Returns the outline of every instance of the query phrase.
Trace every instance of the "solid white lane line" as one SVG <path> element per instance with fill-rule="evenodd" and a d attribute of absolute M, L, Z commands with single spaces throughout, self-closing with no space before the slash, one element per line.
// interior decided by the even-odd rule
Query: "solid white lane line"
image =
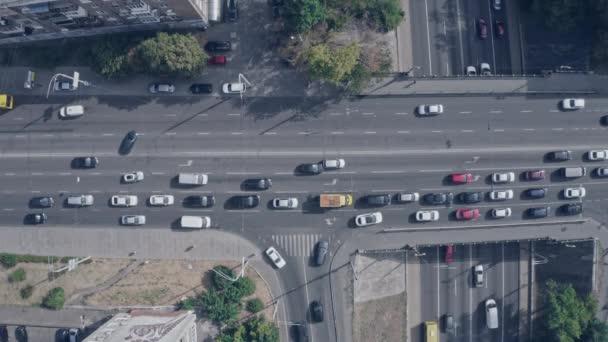
<path fill-rule="evenodd" d="M 527 131 L 534 131 L 537 129 L 531 128 L 525 128 L 522 130 Z"/>
<path fill-rule="evenodd" d="M 240 116 L 240 114 L 238 113 L 229 113 L 226 115 L 231 116 Z"/>
<path fill-rule="evenodd" d="M 462 111 L 458 113 L 462 114 L 470 114 L 473 112 L 469 111 Z"/>
<path fill-rule="evenodd" d="M 502 111 L 500 110 L 493 110 L 491 111 L 490 112 L 490 113 L 495 114 L 502 113 Z"/>
<path fill-rule="evenodd" d="M 19 134 L 20 135 L 15 135 L 16 138 L 25 138 L 26 136 L 27 135 L 23 135 Z"/>
<path fill-rule="evenodd" d="M 337 131 L 333 131 L 330 133 L 336 135 L 340 134 L 344 134 L 344 132 Z"/>
<path fill-rule="evenodd" d="M 329 114 L 332 116 L 338 116 L 342 114 L 343 113 L 338 113 L 334 112 Z"/>
<path fill-rule="evenodd" d="M 362 114 L 362 115 L 367 116 L 375 115 L 375 113 L 365 112 L 363 113 Z"/>
<path fill-rule="evenodd" d="M 429 20 L 430 20 L 428 12 L 428 5 L 427 0 L 424 1 L 425 7 L 425 20 L 427 35 L 427 42 L 428 54 L 429 70 L 429 74 L 432 75 L 433 74 L 432 70 L 431 51 L 430 37 Z"/>
<path fill-rule="evenodd" d="M 374 131 L 365 131 L 364 134 L 376 134 L 376 132 Z"/>
<path fill-rule="evenodd" d="M 231 132 L 232 135 L 241 135 L 244 133 L 242 132 Z"/>
<path fill-rule="evenodd" d="M 230 175 L 257 175 L 261 173 L 257 172 L 228 172 L 225 174 Z"/>
<path fill-rule="evenodd" d="M 435 172 L 448 172 L 453 170 L 451 169 L 432 169 L 430 170 L 421 170 L 418 172 L 425 172 L 423 173 L 430 172 L 428 173 Z"/>
<path fill-rule="evenodd" d="M 210 133 L 208 132 L 199 132 L 196 134 L 201 135 L 207 135 Z"/>
<path fill-rule="evenodd" d="M 265 132 L 264 135 L 275 135 L 278 133 L 276 132 Z"/>
<path fill-rule="evenodd" d="M 3 175 L 8 176 L 14 176 L 17 174 L 13 173 L 6 173 Z"/>
<path fill-rule="evenodd" d="M 565 129 L 563 128 L 552 128 L 553 131 L 562 131 Z"/>
<path fill-rule="evenodd" d="M 276 175 L 291 175 L 294 173 L 292 172 L 276 172 L 272 174 Z"/>
<path fill-rule="evenodd" d="M 464 51 L 462 33 L 460 22 L 461 17 L 460 8 L 460 4 L 458 0 L 456 0 L 456 25 L 458 29 L 458 33 L 460 52 L 460 72 L 464 71 Z"/>
<path fill-rule="evenodd" d="M 502 129 L 495 129 L 492 131 L 497 132 L 503 132 L 506 130 Z"/>
<path fill-rule="evenodd" d="M 152 175 L 163 175 L 166 173 L 162 172 L 151 172 Z"/>
<path fill-rule="evenodd" d="M 67 172 L 62 172 L 59 174 L 64 176 L 67 175 L 71 175 L 71 173 Z"/>
<path fill-rule="evenodd" d="M 176 132 L 166 132 L 165 135 L 176 135 Z"/>
<path fill-rule="evenodd" d="M 440 133 L 443 131 L 439 130 L 434 130 L 431 132 L 436 133 Z"/>
<path fill-rule="evenodd" d="M 534 111 L 531 110 L 522 110 L 519 112 L 524 113 L 529 113 Z"/>
<path fill-rule="evenodd" d="M 396 112 L 395 115 L 408 115 L 408 113 L 406 112 Z"/>
<path fill-rule="evenodd" d="M 404 131 L 397 131 L 398 134 L 408 134 L 411 132 L 406 130 Z"/>
<path fill-rule="evenodd" d="M 102 136 L 112 136 L 115 134 L 111 133 L 106 133 L 102 134 Z"/>
<path fill-rule="evenodd" d="M 466 133 L 472 133 L 475 131 L 471 130 L 461 130 L 461 132 Z"/>
<path fill-rule="evenodd" d="M 39 176 L 44 175 L 44 173 L 34 172 L 30 174 L 33 176 Z"/>

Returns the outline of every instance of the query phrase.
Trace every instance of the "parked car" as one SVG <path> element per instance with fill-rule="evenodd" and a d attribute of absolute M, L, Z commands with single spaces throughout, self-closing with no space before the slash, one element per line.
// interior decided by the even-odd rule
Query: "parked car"
<path fill-rule="evenodd" d="M 77 328 L 70 328 L 69 331 L 69 338 L 70 338 L 69 342 L 79 342 L 79 334 L 80 336 L 79 329 Z"/>
<path fill-rule="evenodd" d="M 275 248 L 271 246 L 264 252 L 267 256 L 273 263 L 278 269 L 280 269 L 286 265 L 285 261 L 282 257 L 276 250 Z"/>
<path fill-rule="evenodd" d="M 588 151 L 587 156 L 588 160 L 593 161 L 600 161 L 607 160 L 608 158 L 608 150 L 590 150 L 592 151 Z"/>
<path fill-rule="evenodd" d="M 301 164 L 298 168 L 298 171 L 302 173 L 311 174 L 319 174 L 323 172 L 323 166 L 319 163 L 309 163 L 305 164 Z"/>
<path fill-rule="evenodd" d="M 425 116 L 437 115 L 443 113 L 444 109 L 443 105 L 441 104 L 424 104 L 417 107 L 417 111 L 418 115 Z"/>
<path fill-rule="evenodd" d="M 83 106 L 81 105 L 67 105 L 69 106 L 64 106 L 60 108 L 59 113 L 59 117 L 62 118 L 73 118 L 78 117 L 84 115 L 85 111 Z"/>
<path fill-rule="evenodd" d="M 492 74 L 490 65 L 486 62 L 482 62 L 480 65 L 480 69 L 481 75 L 487 76 L 491 76 Z"/>
<path fill-rule="evenodd" d="M 577 215 L 582 213 L 583 211 L 583 204 L 581 203 L 568 203 L 570 204 L 565 204 L 560 207 L 560 211 L 565 215 Z"/>
<path fill-rule="evenodd" d="M 531 171 L 526 171 L 524 174 L 524 179 L 529 181 L 540 180 L 544 179 L 545 177 L 545 170 L 529 170 Z"/>
<path fill-rule="evenodd" d="M 229 51 L 231 50 L 231 42 L 227 41 L 210 41 L 205 44 L 205 50 L 212 52 Z"/>
<path fill-rule="evenodd" d="M 498 20 L 496 20 L 495 23 L 495 27 L 494 31 L 497 38 L 503 38 L 505 33 L 505 26 L 503 22 Z"/>
<path fill-rule="evenodd" d="M 159 93 L 174 93 L 175 89 L 175 85 L 168 83 L 154 83 L 149 85 L 149 92 L 154 94 Z"/>
<path fill-rule="evenodd" d="M 563 192 L 564 198 L 569 199 L 573 199 L 582 198 L 586 196 L 586 189 L 583 187 L 578 187 L 574 188 L 565 188 Z"/>
<path fill-rule="evenodd" d="M 137 140 L 138 135 L 137 135 L 136 131 L 132 130 L 127 133 L 122 142 L 120 148 L 120 152 L 124 154 L 126 154 L 130 152 L 134 145 Z"/>
<path fill-rule="evenodd" d="M 477 21 L 478 34 L 480 39 L 486 39 L 488 35 L 487 31 L 488 31 L 487 23 L 485 19 L 483 18 L 479 18 Z"/>
<path fill-rule="evenodd" d="M 469 173 L 457 173 L 449 175 L 449 179 L 451 183 L 458 184 L 464 184 L 472 182 L 474 179 L 473 175 Z"/>
<path fill-rule="evenodd" d="M 585 108 L 585 99 L 579 98 L 566 98 L 561 101 L 562 108 L 565 110 L 574 110 L 581 109 Z"/>
<path fill-rule="evenodd" d="M 510 217 L 512 213 L 512 210 L 509 208 L 493 208 L 490 213 L 493 218 L 503 218 Z"/>
<path fill-rule="evenodd" d="M 299 322 L 298 322 L 294 325 L 296 340 L 296 342 L 309 342 L 309 338 L 308 327 L 307 323 L 303 321 Z"/>
<path fill-rule="evenodd" d="M 191 85 L 189 89 L 192 94 L 196 94 L 211 93 L 213 92 L 213 88 L 212 84 L 202 83 L 196 83 Z"/>
<path fill-rule="evenodd" d="M 489 194 L 489 198 L 494 201 L 498 201 L 509 200 L 513 198 L 513 190 L 507 189 L 509 190 L 495 190 L 490 192 Z"/>
<path fill-rule="evenodd" d="M 122 216 L 121 217 L 121 224 L 124 225 L 131 226 L 144 225 L 146 222 L 146 217 L 143 215 L 124 215 Z"/>
<path fill-rule="evenodd" d="M 96 168 L 99 164 L 99 160 L 95 157 L 78 157 L 73 159 L 73 165 L 78 168 Z"/>
<path fill-rule="evenodd" d="M 341 169 L 345 167 L 345 160 L 343 159 L 326 159 L 321 162 L 322 165 L 325 170 L 336 169 Z"/>
<path fill-rule="evenodd" d="M 492 0 L 492 2 L 494 10 L 498 11 L 501 10 L 502 2 L 502 0 Z"/>
<path fill-rule="evenodd" d="M 474 284 L 475 287 L 483 287 L 484 285 L 484 270 L 483 265 L 479 264 L 481 265 L 476 265 L 473 270 L 473 274 Z"/>
<path fill-rule="evenodd" d="M 452 245 L 448 245 L 444 247 L 444 259 L 445 263 L 451 263 L 454 261 L 454 257 L 455 249 Z"/>
<path fill-rule="evenodd" d="M 544 207 L 538 207 L 528 208 L 526 212 L 528 217 L 533 218 L 542 218 L 547 217 L 549 213 L 551 208 L 548 206 Z"/>
<path fill-rule="evenodd" d="M 369 195 L 365 197 L 365 201 L 368 205 L 373 206 L 382 206 L 389 205 L 391 202 L 391 196 L 388 194 L 379 194 L 377 195 Z"/>
<path fill-rule="evenodd" d="M 88 195 L 82 194 L 80 195 L 74 195 L 68 196 L 67 200 L 66 201 L 68 206 L 76 207 L 80 207 L 91 206 L 94 204 L 94 196 L 92 195 Z"/>
<path fill-rule="evenodd" d="M 453 335 L 455 330 L 454 318 L 452 314 L 445 314 L 443 323 L 443 327 L 444 333 L 445 333 L 449 335 Z"/>
<path fill-rule="evenodd" d="M 26 327 L 22 325 L 18 326 L 17 326 L 15 330 L 15 337 L 18 342 L 27 342 L 28 340 L 28 335 Z"/>
<path fill-rule="evenodd" d="M 467 76 L 475 76 L 477 75 L 477 71 L 475 67 L 476 66 L 467 66 L 465 72 Z"/>
<path fill-rule="evenodd" d="M 363 227 L 377 224 L 382 223 L 383 219 L 382 213 L 380 212 L 375 212 L 373 213 L 363 214 L 355 216 L 355 223 L 357 227 Z"/>
<path fill-rule="evenodd" d="M 272 202 L 273 208 L 278 209 L 295 209 L 297 208 L 299 203 L 297 198 L 274 198 Z"/>
<path fill-rule="evenodd" d="M 55 81 L 54 86 L 54 90 L 57 91 L 73 91 L 77 89 L 73 86 L 73 82 L 71 81 Z"/>
<path fill-rule="evenodd" d="M 495 300 L 490 298 L 486 300 L 485 304 L 486 320 L 486 325 L 488 329 L 497 329 L 499 325 L 498 320 L 498 313 L 497 306 Z"/>
<path fill-rule="evenodd" d="M 483 193 L 481 192 L 464 192 L 459 194 L 458 195 L 458 200 L 463 203 L 470 204 L 481 202 L 483 198 Z"/>
<path fill-rule="evenodd" d="M 239 13 L 238 8 L 238 4 L 237 0 L 226 0 L 226 11 L 225 15 L 227 21 L 233 21 L 231 22 L 238 20 Z"/>
<path fill-rule="evenodd" d="M 42 224 L 46 223 L 48 218 L 46 214 L 44 213 L 35 213 L 31 214 L 28 214 L 26 217 L 26 222 L 30 224 Z"/>
<path fill-rule="evenodd" d="M 404 203 L 415 202 L 419 200 L 420 196 L 418 192 L 413 192 L 409 193 L 398 193 L 396 196 L 396 201 L 399 203 Z"/>
<path fill-rule="evenodd" d="M 437 221 L 439 218 L 439 212 L 435 210 L 430 210 L 432 211 L 417 211 L 415 215 L 416 221 L 421 222 L 426 222 Z"/>
<path fill-rule="evenodd" d="M 258 206 L 260 201 L 260 196 L 258 195 L 240 195 L 242 196 L 237 196 L 233 197 L 233 203 L 237 209 L 249 209 L 254 208 Z"/>
<path fill-rule="evenodd" d="M 132 171 L 134 172 L 127 173 L 123 175 L 123 182 L 126 183 L 133 183 L 141 181 L 144 179 L 144 173 L 141 171 Z"/>
<path fill-rule="evenodd" d="M 491 177 L 492 178 L 492 182 L 497 184 L 502 183 L 507 183 L 514 182 L 515 180 L 515 173 L 513 172 L 507 172 L 503 173 L 493 173 Z"/>
<path fill-rule="evenodd" d="M 30 206 L 38 208 L 49 208 L 53 206 L 54 202 L 53 197 L 49 196 L 44 196 L 42 197 L 36 197 L 31 199 L 30 202 Z"/>
<path fill-rule="evenodd" d="M 457 209 L 456 212 L 456 219 L 459 220 L 475 220 L 479 218 L 480 214 L 479 209 Z"/>
<path fill-rule="evenodd" d="M 423 202 L 430 204 L 436 205 L 451 204 L 453 200 L 453 194 L 451 193 L 428 193 L 430 194 L 425 194 L 423 197 Z"/>
<path fill-rule="evenodd" d="M 224 83 L 222 87 L 222 89 L 223 93 L 228 94 L 241 94 L 246 92 L 246 85 L 243 83 L 238 82 L 234 83 Z"/>
<path fill-rule="evenodd" d="M 138 197 L 134 195 L 115 195 L 111 197 L 111 202 L 112 206 L 123 207 L 127 207 L 136 206 L 138 203 Z"/>
<path fill-rule="evenodd" d="M 173 205 L 174 203 L 174 196 L 172 195 L 151 195 L 149 199 L 149 204 L 152 206 L 166 206 Z"/>
<path fill-rule="evenodd" d="M 565 150 L 561 151 L 555 151 L 547 153 L 547 159 L 551 161 L 567 161 L 572 159 L 571 153 L 572 152 L 568 150 Z"/>
<path fill-rule="evenodd" d="M 318 267 L 324 264 L 328 253 L 329 244 L 328 241 L 324 240 L 320 240 L 317 244 L 314 253 L 314 257 L 315 263 Z"/>
<path fill-rule="evenodd" d="M 314 322 L 322 322 L 324 319 L 324 312 L 323 305 L 318 301 L 313 301 L 310 305 L 311 317 Z"/>
<path fill-rule="evenodd" d="M 525 192 L 526 197 L 530 199 L 540 199 L 545 197 L 549 189 L 545 188 L 530 188 L 532 189 L 527 189 Z"/>
<path fill-rule="evenodd" d="M 207 65 L 225 65 L 226 63 L 226 56 L 222 55 L 216 55 L 212 56 L 209 56 Z"/>
<path fill-rule="evenodd" d="M 272 187 L 272 180 L 269 178 L 259 178 L 255 179 L 249 179 L 245 180 L 243 184 L 246 189 L 249 190 L 266 190 Z"/>
<path fill-rule="evenodd" d="M 606 167 L 600 167 L 595 170 L 595 174 L 599 177 L 608 177 L 608 168 Z"/>
<path fill-rule="evenodd" d="M 184 202 L 187 206 L 196 207 L 212 207 L 215 203 L 215 197 L 211 195 L 196 195 L 192 196 L 189 196 L 185 198 Z"/>

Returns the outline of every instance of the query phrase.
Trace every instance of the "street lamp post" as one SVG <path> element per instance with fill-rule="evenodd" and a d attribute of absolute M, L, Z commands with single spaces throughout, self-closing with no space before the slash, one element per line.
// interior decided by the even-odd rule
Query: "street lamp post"
<path fill-rule="evenodd" d="M 83 84 L 85 86 L 89 86 L 91 83 L 87 81 L 80 80 L 79 76 L 79 72 L 75 71 L 73 76 L 67 76 L 69 75 L 59 73 L 52 76 L 48 86 L 47 88 L 47 92 L 46 97 L 47 99 L 49 97 L 52 85 L 53 85 L 58 77 L 63 77 L 72 80 L 72 85 L 75 91 L 77 89 L 79 84 Z"/>

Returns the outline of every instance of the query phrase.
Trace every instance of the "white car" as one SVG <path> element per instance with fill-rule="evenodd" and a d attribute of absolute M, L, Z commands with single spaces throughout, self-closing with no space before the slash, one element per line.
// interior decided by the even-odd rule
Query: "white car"
<path fill-rule="evenodd" d="M 475 287 L 483 287 L 484 285 L 484 272 L 483 265 L 476 265 L 474 268 L 474 281 Z"/>
<path fill-rule="evenodd" d="M 492 175 L 492 179 L 493 183 L 505 183 L 514 182 L 515 180 L 515 176 L 514 172 L 507 172 L 503 173 L 493 173 Z"/>
<path fill-rule="evenodd" d="M 492 1 L 494 10 L 498 11 L 501 10 L 502 2 L 502 0 L 494 0 Z"/>
<path fill-rule="evenodd" d="M 138 197 L 134 195 L 116 195 L 111 197 L 111 203 L 113 206 L 122 207 L 127 207 L 136 206 L 138 203 Z"/>
<path fill-rule="evenodd" d="M 561 105 L 562 103 L 562 108 L 566 110 L 570 110 L 583 109 L 585 106 L 585 99 L 579 98 L 567 98 L 562 100 Z"/>
<path fill-rule="evenodd" d="M 583 187 L 580 187 L 576 188 L 566 188 L 563 193 L 565 198 L 567 199 L 571 199 L 582 198 L 586 196 L 586 189 Z"/>
<path fill-rule="evenodd" d="M 132 171 L 134 172 L 124 174 L 123 177 L 123 181 L 126 183 L 133 183 L 141 181 L 144 179 L 144 173 L 141 171 Z"/>
<path fill-rule="evenodd" d="M 54 86 L 54 90 L 57 91 L 72 91 L 76 90 L 73 85 L 73 82 L 71 81 L 55 81 Z"/>
<path fill-rule="evenodd" d="M 424 222 L 437 221 L 439 218 L 439 212 L 435 210 L 431 211 L 417 211 L 415 215 L 417 221 L 420 222 Z"/>
<path fill-rule="evenodd" d="M 513 191 L 509 189 L 510 190 L 495 190 L 490 192 L 489 196 L 491 200 L 496 201 L 509 200 L 513 198 Z"/>
<path fill-rule="evenodd" d="M 414 202 L 419 200 L 420 196 L 418 192 L 415 192 L 411 193 L 398 193 L 396 197 L 397 202 L 404 203 L 410 202 Z"/>
<path fill-rule="evenodd" d="M 608 159 L 608 150 L 591 150 L 590 152 L 589 150 L 587 156 L 590 161 L 599 161 Z"/>
<path fill-rule="evenodd" d="M 323 160 L 322 163 L 323 168 L 327 170 L 328 169 L 340 169 L 345 167 L 345 160 L 343 159 L 332 159 L 328 160 Z"/>
<path fill-rule="evenodd" d="M 466 75 L 469 76 L 476 76 L 477 74 L 476 68 L 473 66 L 467 66 L 466 71 Z"/>
<path fill-rule="evenodd" d="M 273 208 L 278 209 L 293 209 L 297 208 L 299 203 L 297 198 L 274 198 L 272 204 L 273 202 Z"/>
<path fill-rule="evenodd" d="M 121 224 L 124 225 L 144 225 L 146 222 L 146 217 L 143 215 L 125 215 L 121 216 Z"/>
<path fill-rule="evenodd" d="M 383 219 L 383 217 L 381 212 L 373 212 L 375 213 L 371 213 L 359 215 L 355 217 L 355 222 L 357 227 L 361 227 L 373 225 L 377 224 L 382 223 Z"/>
<path fill-rule="evenodd" d="M 489 63 L 485 63 L 485 62 L 480 64 L 480 70 L 481 74 L 486 76 L 490 76 L 492 75 L 491 70 Z"/>
<path fill-rule="evenodd" d="M 495 208 L 491 210 L 491 216 L 494 218 L 503 218 L 510 217 L 512 213 L 512 210 L 509 208 Z"/>
<path fill-rule="evenodd" d="M 423 105 L 419 105 L 417 108 L 417 113 L 420 115 L 435 115 L 443 113 L 444 109 L 442 104 L 433 104 L 431 105 L 425 104 Z"/>
<path fill-rule="evenodd" d="M 69 106 L 64 106 L 60 108 L 59 113 L 59 117 L 65 118 L 72 117 L 76 117 L 84 115 L 84 107 L 81 105 L 67 105 Z"/>
<path fill-rule="evenodd" d="M 243 83 L 227 83 L 223 84 L 222 89 L 223 93 L 230 94 L 241 94 L 246 92 L 246 85 Z"/>
<path fill-rule="evenodd" d="M 153 206 L 166 206 L 173 205 L 174 203 L 174 196 L 172 195 L 151 195 L 149 199 L 149 204 Z"/>
<path fill-rule="evenodd" d="M 281 255 L 277 252 L 275 248 L 271 246 L 265 252 L 265 253 L 268 257 L 274 264 L 279 269 L 285 266 L 286 264 L 285 260 L 281 257 Z"/>

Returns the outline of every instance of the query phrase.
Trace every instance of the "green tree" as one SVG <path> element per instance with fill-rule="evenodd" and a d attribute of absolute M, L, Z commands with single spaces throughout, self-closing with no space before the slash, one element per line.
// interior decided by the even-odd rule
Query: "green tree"
<path fill-rule="evenodd" d="M 584 20 L 588 17 L 591 7 L 593 1 L 567 0 L 533 0 L 531 8 L 538 18 L 544 22 L 547 27 L 562 32 L 566 32 L 570 31 L 578 25 L 584 22 Z"/>
<path fill-rule="evenodd" d="M 246 307 L 247 311 L 251 312 L 252 313 L 256 313 L 261 311 L 264 309 L 264 305 L 262 301 L 258 298 L 255 298 L 248 301 L 247 300 Z"/>
<path fill-rule="evenodd" d="M 223 323 L 231 321 L 235 319 L 240 311 L 240 303 L 234 303 L 229 301 L 223 296 L 214 290 L 211 290 L 202 295 L 201 300 L 202 305 L 205 312 L 210 319 L 214 321 Z"/>
<path fill-rule="evenodd" d="M 223 342 L 279 342 L 279 337 L 278 328 L 273 324 L 266 321 L 262 316 L 250 319 L 241 325 L 232 326 L 227 329 L 220 335 L 216 341 Z"/>
<path fill-rule="evenodd" d="M 353 43 L 344 47 L 333 49 L 324 44 L 314 45 L 308 52 L 308 70 L 311 77 L 315 79 L 325 80 L 334 84 L 339 84 L 344 81 L 357 65 L 361 50 L 359 44 Z"/>
<path fill-rule="evenodd" d="M 33 293 L 33 286 L 29 285 L 27 285 L 20 289 L 20 294 L 21 298 L 26 299 L 30 297 Z"/>
<path fill-rule="evenodd" d="M 579 341 L 582 342 L 604 342 L 608 341 L 608 323 L 595 319 L 590 321 L 588 326 L 583 335 Z"/>
<path fill-rule="evenodd" d="M 550 279 L 547 283 L 546 299 L 547 311 L 545 323 L 550 333 L 551 340 L 561 342 L 577 342 L 593 318 L 594 314 L 597 309 L 597 303 L 591 295 L 584 298 L 580 298 L 571 284 L 560 284 Z"/>
<path fill-rule="evenodd" d="M 0 253 L 0 263 L 6 268 L 10 268 L 14 267 L 17 263 L 17 256 L 14 254 Z"/>
<path fill-rule="evenodd" d="M 381 31 L 386 32 L 396 29 L 403 19 L 405 14 L 403 11 L 399 0 L 376 0 L 372 1 L 369 1 L 366 7 L 366 11 L 372 25 Z"/>
<path fill-rule="evenodd" d="M 44 298 L 41 305 L 49 309 L 58 310 L 62 309 L 65 301 L 65 296 L 64 289 L 60 287 L 52 288 Z"/>
<path fill-rule="evenodd" d="M 178 302 L 177 305 L 178 309 L 183 310 L 195 310 L 200 306 L 200 302 L 197 297 L 187 297 L 187 298 Z"/>
<path fill-rule="evenodd" d="M 240 277 L 235 283 L 234 281 L 234 285 L 238 290 L 240 294 L 241 298 L 250 296 L 254 294 L 256 289 L 256 285 L 251 278 L 247 277 Z"/>
<path fill-rule="evenodd" d="M 325 20 L 326 15 L 326 11 L 323 4 L 320 0 L 288 0 L 285 6 L 287 10 L 286 12 L 287 21 L 293 30 L 302 33 L 309 31 L 315 24 Z"/>
<path fill-rule="evenodd" d="M 101 39 L 91 47 L 91 54 L 92 66 L 95 71 L 108 78 L 125 75 L 131 70 L 128 55 L 131 43 L 131 41 L 121 36 L 113 35 L 109 37 Z"/>
<path fill-rule="evenodd" d="M 167 74 L 189 76 L 193 76 L 201 72 L 206 65 L 208 57 L 201 49 L 196 39 L 192 35 L 172 34 L 161 32 L 154 38 L 146 39 L 138 45 L 136 50 L 138 58 L 141 62 L 144 70 L 156 74 Z"/>
<path fill-rule="evenodd" d="M 233 282 L 225 277 L 217 273 L 218 272 L 211 271 L 212 281 L 213 288 L 220 291 L 232 286 Z M 234 272 L 229 268 L 223 265 L 219 265 L 214 267 L 213 269 L 226 276 L 233 279 L 235 278 Z"/>
<path fill-rule="evenodd" d="M 12 283 L 22 281 L 26 279 L 26 271 L 22 268 L 18 268 L 18 269 L 10 273 L 8 277 L 8 281 Z"/>

